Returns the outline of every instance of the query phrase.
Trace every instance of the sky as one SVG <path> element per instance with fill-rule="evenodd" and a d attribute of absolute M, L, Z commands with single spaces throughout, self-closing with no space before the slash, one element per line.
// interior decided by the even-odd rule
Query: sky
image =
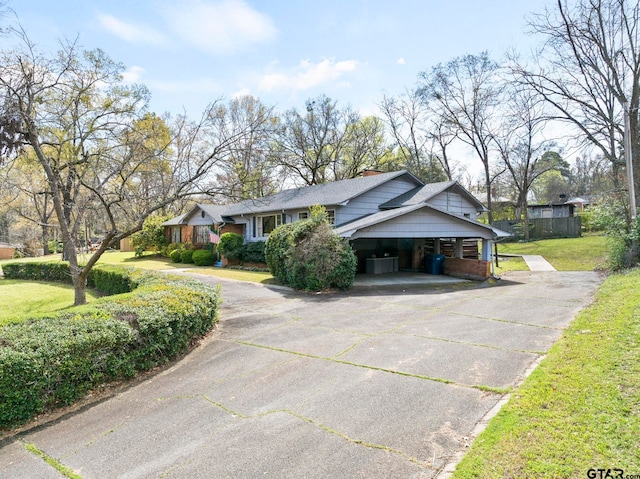
<path fill-rule="evenodd" d="M 349 105 L 363 114 L 379 114 L 378 106 L 384 95 L 395 96 L 416 85 L 419 73 L 459 56 L 487 51 L 497 61 L 511 48 L 526 54 L 539 40 L 527 33 L 526 17 L 532 12 L 542 12 L 549 0 L 327 0 L 323 1 L 291 0 L 5 0 L 32 41 L 43 51 L 55 50 L 61 39 L 77 40 L 85 49 L 101 48 L 113 59 L 124 64 L 124 80 L 144 84 L 152 91 L 150 110 L 159 113 L 186 114 L 196 120 L 210 102 L 250 94 L 281 111 L 292 108 L 303 109 L 306 100 L 325 95 L 338 102 L 341 107 Z"/>

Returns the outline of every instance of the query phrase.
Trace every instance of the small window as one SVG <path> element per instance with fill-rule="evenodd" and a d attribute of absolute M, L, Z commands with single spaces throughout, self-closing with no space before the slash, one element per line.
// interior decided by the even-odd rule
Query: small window
<path fill-rule="evenodd" d="M 257 236 L 261 237 L 268 236 L 274 229 L 282 224 L 282 215 L 268 215 L 266 216 L 261 216 L 257 218 Z"/>
<path fill-rule="evenodd" d="M 335 225 L 335 210 L 327 210 L 327 218 L 330 225 Z"/>
<path fill-rule="evenodd" d="M 309 212 L 307 211 L 303 211 L 305 212 L 299 212 L 298 215 L 298 220 L 305 220 L 309 218 Z"/>

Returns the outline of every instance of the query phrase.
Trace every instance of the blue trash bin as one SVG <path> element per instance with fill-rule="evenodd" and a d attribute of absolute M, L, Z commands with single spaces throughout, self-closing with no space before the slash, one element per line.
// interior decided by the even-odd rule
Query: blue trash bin
<path fill-rule="evenodd" d="M 440 275 L 444 273 L 444 262 L 445 256 L 442 254 L 426 254 L 425 257 L 425 273 L 430 274 Z"/>

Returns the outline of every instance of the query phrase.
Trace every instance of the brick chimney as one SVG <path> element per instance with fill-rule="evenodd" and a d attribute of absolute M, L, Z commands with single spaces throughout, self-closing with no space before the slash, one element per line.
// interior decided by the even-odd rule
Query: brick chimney
<path fill-rule="evenodd" d="M 367 169 L 362 171 L 362 177 L 374 176 L 382 173 L 384 173 L 380 170 Z"/>

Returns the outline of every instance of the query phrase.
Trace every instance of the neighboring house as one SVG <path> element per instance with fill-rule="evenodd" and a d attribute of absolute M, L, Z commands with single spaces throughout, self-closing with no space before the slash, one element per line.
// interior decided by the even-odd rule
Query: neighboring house
<path fill-rule="evenodd" d="M 530 219 L 547 218 L 565 218 L 574 216 L 574 204 L 566 203 L 556 203 L 552 204 L 528 205 L 528 215 Z"/>
<path fill-rule="evenodd" d="M 591 197 L 587 196 L 588 197 L 572 197 L 564 203 L 568 204 L 572 204 L 578 212 L 582 212 L 586 208 L 590 206 L 592 202 Z"/>
<path fill-rule="evenodd" d="M 424 267 L 424 256 L 428 253 L 439 254 L 441 241 L 454 242 L 454 256 L 444 261 L 445 273 L 486 279 L 490 274 L 491 245 L 494 239 L 510 234 L 477 221 L 478 214 L 486 211 L 485 207 L 458 183 L 453 181 L 430 184 L 425 184 L 407 171 L 388 173 L 366 174 L 358 178 L 287 190 L 262 198 L 252 199 L 229 205 L 214 205 L 198 204 L 187 213 L 164 223 L 168 239 L 173 242 L 206 242 L 210 228 L 220 234 L 230 231 L 242 234 L 247 242 L 266 240 L 270 232 L 282 224 L 309 218 L 309 208 L 314 205 L 323 205 L 337 234 L 350 240 L 358 258 L 360 272 L 365 272 L 372 261 L 389 258 L 392 270 L 421 271 Z M 470 239 L 482 241 L 481 259 L 463 259 L 463 242 Z"/>

